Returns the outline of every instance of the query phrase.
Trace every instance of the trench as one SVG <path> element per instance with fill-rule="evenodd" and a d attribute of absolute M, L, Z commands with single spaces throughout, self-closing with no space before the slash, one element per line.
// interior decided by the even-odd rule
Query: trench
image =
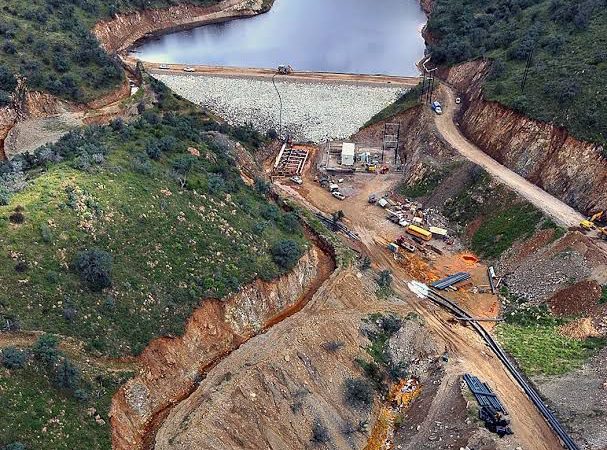
<path fill-rule="evenodd" d="M 305 236 L 317 252 L 318 261 L 317 266 L 317 272 L 313 280 L 307 286 L 304 291 L 295 302 L 275 314 L 265 321 L 259 332 L 251 334 L 245 337 L 237 337 L 229 348 L 198 369 L 198 380 L 192 383 L 182 396 L 175 401 L 168 404 L 154 414 L 150 422 L 146 425 L 143 435 L 141 448 L 147 450 L 154 450 L 157 433 L 172 410 L 182 402 L 188 399 L 195 391 L 199 385 L 218 364 L 224 359 L 247 343 L 252 338 L 269 331 L 273 327 L 301 311 L 310 301 L 323 284 L 327 281 L 336 269 L 336 263 L 334 251 L 330 244 L 317 235 L 305 225 L 304 230 Z M 222 304 L 221 300 L 204 300 L 215 302 Z"/>

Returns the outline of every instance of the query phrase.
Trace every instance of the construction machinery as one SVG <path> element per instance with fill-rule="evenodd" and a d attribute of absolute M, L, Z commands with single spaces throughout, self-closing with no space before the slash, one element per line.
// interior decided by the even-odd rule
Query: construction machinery
<path fill-rule="evenodd" d="M 607 210 L 600 210 L 593 214 L 586 219 L 580 222 L 580 227 L 588 231 L 596 230 L 598 234 L 599 238 L 607 240 Z"/>
<path fill-rule="evenodd" d="M 292 74 L 293 70 L 293 68 L 289 65 L 279 65 L 277 69 L 277 73 L 281 75 L 288 75 Z"/>

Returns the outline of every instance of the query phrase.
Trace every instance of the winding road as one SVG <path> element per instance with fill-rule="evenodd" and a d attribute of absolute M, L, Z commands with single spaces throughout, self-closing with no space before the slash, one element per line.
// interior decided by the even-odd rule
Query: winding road
<path fill-rule="evenodd" d="M 506 167 L 493 159 L 469 141 L 462 135 L 455 122 L 455 115 L 459 108 L 455 101 L 455 93 L 445 85 L 441 85 L 439 92 L 439 97 L 444 106 L 442 115 L 435 115 L 436 127 L 445 140 L 464 157 L 485 169 L 490 174 L 504 183 L 550 217 L 557 223 L 565 227 L 577 227 L 585 217 L 574 209 Z"/>

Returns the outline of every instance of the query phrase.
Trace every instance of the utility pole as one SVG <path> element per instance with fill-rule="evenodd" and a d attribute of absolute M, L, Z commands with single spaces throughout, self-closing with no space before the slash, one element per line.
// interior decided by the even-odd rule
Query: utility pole
<path fill-rule="evenodd" d="M 524 92 L 530 69 L 532 64 L 532 60 L 535 48 L 535 44 L 530 51 L 527 60 L 523 78 L 521 84 L 521 92 Z"/>
<path fill-rule="evenodd" d="M 279 111 L 279 137 L 282 138 L 282 118 L 283 104 L 281 95 L 279 91 L 275 82 L 275 77 L 280 73 L 276 72 L 272 77 L 272 82 L 279 99 L 280 110 Z"/>

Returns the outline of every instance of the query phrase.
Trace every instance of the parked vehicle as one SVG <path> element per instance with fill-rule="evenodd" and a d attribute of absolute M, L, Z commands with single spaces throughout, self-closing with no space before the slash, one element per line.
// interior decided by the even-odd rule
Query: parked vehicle
<path fill-rule="evenodd" d="M 290 178 L 290 182 L 291 181 L 299 185 L 302 185 L 303 183 L 303 179 L 299 176 L 294 176 Z"/>
<path fill-rule="evenodd" d="M 435 101 L 432 104 L 432 110 L 436 112 L 435 113 L 439 115 L 442 114 L 442 107 L 440 103 L 441 102 Z"/>
<path fill-rule="evenodd" d="M 279 65 L 277 69 L 277 72 L 278 74 L 287 75 L 291 74 L 293 71 L 292 67 L 289 65 Z"/>
<path fill-rule="evenodd" d="M 431 232 L 420 227 L 414 225 L 410 225 L 406 230 L 409 234 L 420 239 L 422 239 L 425 241 L 429 241 L 431 240 L 433 236 Z"/>
<path fill-rule="evenodd" d="M 375 194 L 371 194 L 368 199 L 368 202 L 371 204 L 373 204 L 377 202 L 378 200 L 377 195 Z"/>
<path fill-rule="evenodd" d="M 344 194 L 338 191 L 334 191 L 333 190 L 332 195 L 339 200 L 345 200 L 345 198 L 346 198 Z"/>
<path fill-rule="evenodd" d="M 457 104 L 461 104 L 461 99 L 462 98 L 458 97 L 455 99 L 455 103 Z"/>
<path fill-rule="evenodd" d="M 334 192 L 339 191 L 339 185 L 333 183 L 329 185 L 329 191 L 333 193 Z"/>
<path fill-rule="evenodd" d="M 159 69 L 165 70 L 169 70 L 171 68 L 166 64 L 161 64 L 160 66 L 159 64 Z"/>
<path fill-rule="evenodd" d="M 197 70 L 193 67 L 189 66 L 183 69 L 184 72 L 194 72 Z"/>

